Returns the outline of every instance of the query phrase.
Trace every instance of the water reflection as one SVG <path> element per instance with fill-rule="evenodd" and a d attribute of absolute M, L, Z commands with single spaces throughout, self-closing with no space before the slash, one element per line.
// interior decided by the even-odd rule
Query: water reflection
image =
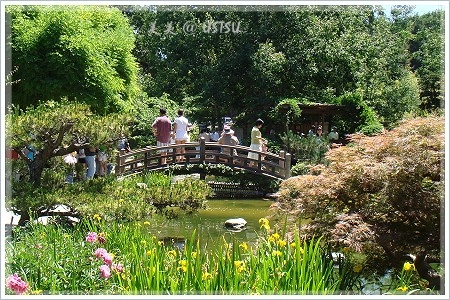
<path fill-rule="evenodd" d="M 150 234 L 156 236 L 160 239 L 169 237 L 172 238 L 181 238 L 190 239 L 192 234 L 196 229 L 202 245 L 210 245 L 215 243 L 224 236 L 228 242 L 234 238 L 240 241 L 253 242 L 257 239 L 257 235 L 260 231 L 259 224 L 259 219 L 269 215 L 269 207 L 273 202 L 272 200 L 250 199 L 241 200 L 237 199 L 209 200 L 207 203 L 207 208 L 190 215 L 181 215 L 175 219 L 168 220 L 160 216 L 154 216 L 149 220 L 152 226 L 146 227 Z M 226 229 L 224 225 L 225 220 L 234 218 L 244 218 L 247 222 L 245 230 L 234 232 Z"/>

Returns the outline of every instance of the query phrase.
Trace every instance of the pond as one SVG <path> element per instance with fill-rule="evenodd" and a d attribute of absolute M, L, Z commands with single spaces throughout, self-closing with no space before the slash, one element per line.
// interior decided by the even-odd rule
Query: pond
<path fill-rule="evenodd" d="M 207 201 L 206 209 L 202 209 L 195 213 L 187 215 L 182 214 L 177 218 L 168 220 L 163 217 L 156 215 L 150 220 L 151 226 L 150 233 L 160 238 L 168 237 L 172 237 L 189 239 L 195 229 L 202 245 L 208 244 L 210 245 L 223 236 L 229 241 L 234 238 L 240 241 L 253 242 L 257 240 L 257 235 L 261 230 L 259 224 L 259 219 L 270 215 L 269 207 L 273 202 L 272 200 L 256 199 L 215 199 Z M 243 231 L 237 232 L 227 230 L 224 225 L 225 221 L 234 218 L 242 218 L 247 221 L 247 225 Z"/>
<path fill-rule="evenodd" d="M 202 246 L 206 246 L 210 249 L 222 242 L 222 236 L 230 243 L 235 238 L 239 243 L 244 241 L 251 244 L 257 241 L 258 234 L 262 234 L 259 223 L 260 218 L 268 217 L 271 213 L 268 209 L 274 200 L 254 199 L 216 199 L 207 201 L 207 208 L 190 215 L 181 215 L 177 218 L 169 220 L 161 216 L 156 215 L 149 220 L 151 224 L 149 231 L 160 239 L 167 237 L 189 239 L 193 231 L 197 231 Z M 389 285 L 391 281 L 391 270 L 388 270 L 384 276 L 378 277 L 362 278 L 362 288 L 361 293 L 365 295 L 381 295 L 381 289 Z M 244 218 L 247 222 L 246 229 L 240 232 L 235 232 L 227 230 L 224 225 L 225 221 L 234 218 Z"/>

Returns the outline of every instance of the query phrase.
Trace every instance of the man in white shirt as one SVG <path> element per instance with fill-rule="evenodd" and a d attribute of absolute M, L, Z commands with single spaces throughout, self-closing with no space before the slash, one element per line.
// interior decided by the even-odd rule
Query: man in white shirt
<path fill-rule="evenodd" d="M 174 123 L 175 143 L 178 144 L 185 144 L 188 140 L 189 139 L 188 132 L 188 127 L 189 123 L 187 118 L 185 117 L 184 116 L 184 110 L 180 109 L 178 111 L 178 117 L 175 118 Z M 179 147 L 175 149 L 177 153 L 176 159 L 177 163 L 185 160 L 184 153 L 185 155 L 185 148 L 183 147 Z"/>

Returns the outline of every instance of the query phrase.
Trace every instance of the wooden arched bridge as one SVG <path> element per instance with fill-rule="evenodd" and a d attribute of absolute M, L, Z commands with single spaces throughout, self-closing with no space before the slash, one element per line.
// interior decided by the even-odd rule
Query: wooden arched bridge
<path fill-rule="evenodd" d="M 116 175 L 120 176 L 124 176 L 142 172 L 146 170 L 162 170 L 167 168 L 172 165 L 199 164 L 222 164 L 249 172 L 268 177 L 279 179 L 286 179 L 290 177 L 291 161 L 291 154 L 282 151 L 278 154 L 257 151 L 245 146 L 236 146 L 222 145 L 215 142 L 206 142 L 203 138 L 198 142 L 192 142 L 184 144 L 172 144 L 164 147 L 150 146 L 143 148 L 130 151 L 126 153 L 122 151 L 118 154 L 115 171 Z M 185 148 L 185 154 L 177 154 L 177 148 Z M 248 153 L 256 153 L 257 159 L 248 158 Z M 166 152 L 160 153 L 161 150 Z"/>

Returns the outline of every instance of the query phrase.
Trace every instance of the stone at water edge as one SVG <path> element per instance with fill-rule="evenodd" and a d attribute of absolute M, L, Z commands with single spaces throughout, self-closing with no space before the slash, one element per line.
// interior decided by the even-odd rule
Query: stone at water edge
<path fill-rule="evenodd" d="M 280 197 L 280 193 L 278 192 L 274 193 L 267 193 L 265 196 L 265 198 L 274 199 L 278 199 Z"/>
<path fill-rule="evenodd" d="M 226 220 L 224 224 L 226 228 L 239 229 L 241 229 L 246 226 L 247 222 L 245 219 L 241 218 L 233 218 L 235 219 L 230 219 Z"/>

